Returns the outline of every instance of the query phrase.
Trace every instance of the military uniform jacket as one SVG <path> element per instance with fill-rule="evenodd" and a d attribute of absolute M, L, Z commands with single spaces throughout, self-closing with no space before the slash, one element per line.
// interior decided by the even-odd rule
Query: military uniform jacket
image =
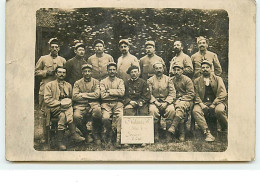
<path fill-rule="evenodd" d="M 45 85 L 44 94 L 44 101 L 48 107 L 55 107 L 60 105 L 60 98 L 61 92 L 59 88 L 58 81 L 56 80 L 49 82 Z M 66 96 L 71 97 L 72 95 L 72 86 L 68 82 L 64 81 L 63 89 Z"/>
<path fill-rule="evenodd" d="M 174 84 L 176 92 L 176 98 L 182 101 L 193 101 L 195 95 L 194 88 L 192 80 L 188 77 L 184 75 L 182 75 L 179 79 L 174 76 L 173 78 L 172 76 L 172 80 Z"/>
<path fill-rule="evenodd" d="M 64 66 L 66 62 L 66 60 L 62 57 L 58 56 L 54 58 L 49 54 L 50 55 L 41 56 L 37 63 L 36 64 L 35 71 L 35 75 L 38 76 L 42 77 L 42 82 L 40 83 L 40 87 L 39 94 L 42 95 L 44 94 L 44 88 L 47 83 L 56 79 L 55 76 L 56 75 L 48 76 L 46 75 L 47 71 L 53 71 L 55 70 L 57 66 Z"/>
<path fill-rule="evenodd" d="M 174 56 L 170 62 L 170 68 L 169 73 L 171 74 L 173 73 L 173 69 L 172 68 L 174 64 L 179 64 L 184 66 L 183 73 L 183 74 L 188 76 L 191 77 L 192 77 L 193 71 L 193 65 L 190 57 L 186 54 L 182 52 L 177 56 Z"/>
<path fill-rule="evenodd" d="M 100 81 L 100 85 L 101 97 L 102 100 L 113 101 L 122 101 L 122 97 L 123 97 L 125 93 L 125 89 L 124 82 L 122 79 L 116 77 L 114 78 L 116 79 L 112 80 L 108 77 L 106 77 L 106 78 Z M 107 90 L 109 90 L 109 94 L 108 92 Z"/>
<path fill-rule="evenodd" d="M 213 65 L 211 70 L 215 75 L 220 76 L 222 72 L 222 69 L 220 63 L 218 59 L 217 54 L 214 53 L 209 51 L 206 51 L 205 55 L 201 55 L 201 54 L 198 50 L 198 52 L 191 56 L 191 58 L 194 68 L 194 78 L 196 78 L 200 76 L 201 72 L 201 63 L 203 60 L 207 60 L 211 62 Z"/>
<path fill-rule="evenodd" d="M 147 55 L 141 58 L 140 61 L 141 77 L 142 79 L 146 80 L 153 76 L 154 74 L 154 72 L 153 65 L 158 62 L 163 64 L 164 68 L 164 72 L 166 75 L 167 71 L 166 68 L 165 63 L 161 57 L 160 57 L 155 54 L 153 55 L 155 56 L 150 57 Z"/>
<path fill-rule="evenodd" d="M 129 79 L 126 83 L 125 81 L 125 88 L 124 105 L 126 105 L 131 101 L 135 101 L 139 104 L 141 102 L 143 103 L 141 104 L 149 103 L 150 99 L 151 99 L 151 95 L 150 90 L 146 81 L 142 79 L 139 78 L 136 80 Z"/>
<path fill-rule="evenodd" d="M 66 75 L 66 81 L 70 83 L 73 86 L 75 82 L 83 77 L 82 75 L 82 71 L 81 69 L 82 65 L 86 63 L 86 60 L 84 58 L 80 58 L 76 56 L 72 58 L 73 59 L 68 60 L 66 64 L 65 65 L 67 70 Z"/>
<path fill-rule="evenodd" d="M 100 98 L 100 90 L 99 81 L 93 78 L 88 82 L 85 81 L 84 78 L 79 79 L 81 80 L 76 81 L 73 88 L 72 99 L 74 102 L 74 107 L 78 105 L 87 105 L 91 102 L 96 101 Z"/>
<path fill-rule="evenodd" d="M 107 71 L 107 64 L 111 62 L 114 62 L 114 60 L 112 56 L 108 54 L 104 53 L 103 53 L 102 57 L 97 57 L 96 54 L 93 55 L 89 57 L 87 62 L 93 66 L 93 68 L 92 77 L 98 80 L 101 80 L 108 76 Z"/>
<path fill-rule="evenodd" d="M 130 76 L 131 75 L 127 74 L 127 71 L 129 67 L 134 65 L 140 68 L 139 62 L 137 58 L 133 55 L 129 53 L 127 55 L 123 57 L 124 56 L 119 57 L 117 65 L 117 68 L 118 78 L 124 79 L 123 80 L 125 83 L 129 78 L 130 80 Z"/>
<path fill-rule="evenodd" d="M 169 76 L 163 75 L 159 80 L 155 75 L 150 78 L 149 78 L 147 82 L 150 90 L 151 92 L 151 98 L 150 102 L 152 103 L 156 101 L 157 100 L 161 101 L 166 102 L 169 104 L 173 103 L 173 102 L 176 98 L 176 91 L 174 87 L 174 85 L 172 81 Z"/>
<path fill-rule="evenodd" d="M 226 99 L 227 101 L 227 94 L 225 86 L 221 77 L 219 77 L 213 74 L 211 74 L 209 78 L 210 78 L 210 84 L 213 91 L 216 96 L 216 97 L 212 104 L 214 105 L 218 105 L 219 103 L 223 103 L 227 104 Z M 195 94 L 195 104 L 203 103 L 202 102 L 203 98 L 204 100 L 205 90 L 205 84 L 204 77 L 201 75 L 200 77 L 194 80 Z"/>

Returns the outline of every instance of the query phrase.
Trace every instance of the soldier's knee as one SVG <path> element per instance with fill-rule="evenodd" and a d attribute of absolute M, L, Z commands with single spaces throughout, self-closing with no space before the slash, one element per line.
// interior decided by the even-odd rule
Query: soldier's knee
<path fill-rule="evenodd" d="M 96 109 L 98 110 L 93 111 L 92 117 L 96 119 L 100 119 L 102 117 L 101 108 L 100 110 Z"/>
<path fill-rule="evenodd" d="M 83 118 L 83 114 L 82 116 L 81 113 L 78 111 L 75 111 L 73 115 L 74 120 L 81 120 Z"/>
<path fill-rule="evenodd" d="M 224 107 L 220 106 L 217 106 L 215 109 L 215 114 L 217 115 L 221 115 L 225 113 L 225 111 Z"/>
<path fill-rule="evenodd" d="M 158 108 L 154 105 L 153 105 L 149 107 L 149 110 L 151 114 L 158 113 L 159 113 L 159 112 Z"/>

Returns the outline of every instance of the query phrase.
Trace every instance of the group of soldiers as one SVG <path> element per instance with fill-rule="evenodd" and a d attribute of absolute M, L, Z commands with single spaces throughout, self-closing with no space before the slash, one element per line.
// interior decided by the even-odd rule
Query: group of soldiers
<path fill-rule="evenodd" d="M 210 114 L 214 114 L 220 124 L 223 131 L 227 131 L 227 94 L 225 86 L 221 77 L 222 69 L 216 54 L 207 50 L 208 46 L 208 40 L 203 37 L 198 37 L 197 42 L 199 51 L 190 57 L 183 52 L 183 45 L 181 41 L 175 41 L 173 46 L 175 55 L 170 63 L 170 69 L 167 70 L 164 60 L 155 54 L 155 41 L 148 41 L 145 43 L 146 55 L 139 60 L 129 52 L 130 44 L 126 38 L 119 41 L 119 49 L 122 55 L 118 59 L 116 64 L 111 55 L 104 53 L 105 46 L 104 41 L 98 39 L 94 41 L 93 46 L 95 54 L 89 57 L 87 61 L 85 59 L 85 45 L 82 43 L 77 43 L 74 48 L 76 56 L 66 62 L 64 58 L 58 55 L 59 49 L 59 43 L 58 39 L 54 38 L 49 41 L 50 54 L 40 57 L 35 69 L 35 75 L 42 77 L 39 93 L 39 105 L 42 118 L 47 108 L 49 109 L 52 117 L 58 117 L 57 143 L 59 150 L 66 150 L 63 140 L 65 129 L 68 127 L 70 131 L 70 139 L 76 142 L 80 142 L 84 141 L 89 143 L 93 142 L 97 145 L 114 145 L 121 148 L 121 121 L 123 116 L 143 116 L 152 115 L 154 119 L 154 139 L 156 143 L 161 140 L 159 132 L 161 126 L 160 122 L 163 118 L 166 124 L 165 129 L 165 137 L 167 142 L 172 142 L 178 130 L 180 141 L 185 141 L 185 125 L 184 121 L 187 114 L 192 114 L 196 122 L 205 135 L 205 141 L 211 142 L 216 139 L 211 133 L 205 118 Z M 92 122 L 92 129 L 88 129 L 87 124 L 88 121 Z M 81 135 L 76 132 L 76 128 L 80 129 Z"/>

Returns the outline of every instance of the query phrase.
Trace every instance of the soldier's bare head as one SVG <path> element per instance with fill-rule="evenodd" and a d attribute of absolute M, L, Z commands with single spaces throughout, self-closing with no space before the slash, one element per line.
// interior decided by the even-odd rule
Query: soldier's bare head
<path fill-rule="evenodd" d="M 66 68 L 62 66 L 58 66 L 55 70 L 56 77 L 58 81 L 63 81 L 65 79 L 66 75 Z"/>
<path fill-rule="evenodd" d="M 173 46 L 174 48 L 174 52 L 176 53 L 180 53 L 183 49 L 183 45 L 181 41 L 175 41 Z"/>
<path fill-rule="evenodd" d="M 164 67 L 162 63 L 156 62 L 158 63 L 156 63 L 153 65 L 154 71 L 156 75 L 157 77 L 158 75 L 158 77 L 163 75 L 164 69 Z"/>

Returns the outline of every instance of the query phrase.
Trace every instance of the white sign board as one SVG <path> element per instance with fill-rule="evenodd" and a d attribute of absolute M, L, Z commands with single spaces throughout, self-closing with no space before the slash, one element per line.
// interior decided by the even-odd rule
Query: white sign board
<path fill-rule="evenodd" d="M 135 144 L 150 143 L 154 143 L 154 130 L 153 117 L 151 116 L 123 116 L 121 128 L 121 143 L 124 144 Z"/>

